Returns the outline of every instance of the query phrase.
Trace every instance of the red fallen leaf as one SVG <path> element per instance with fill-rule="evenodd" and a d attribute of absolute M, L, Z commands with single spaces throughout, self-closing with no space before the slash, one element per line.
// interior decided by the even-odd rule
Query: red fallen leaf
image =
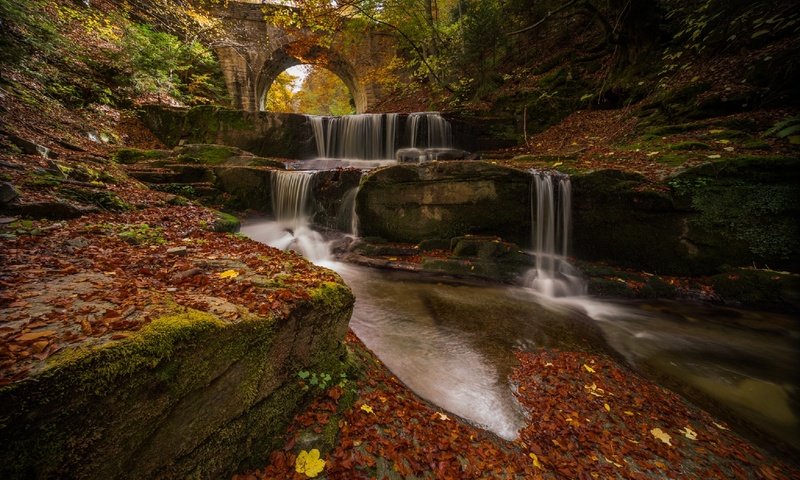
<path fill-rule="evenodd" d="M 15 340 L 20 343 L 27 344 L 32 343 L 40 339 L 50 337 L 57 333 L 53 330 L 43 330 L 41 331 L 31 332 L 20 335 Z"/>

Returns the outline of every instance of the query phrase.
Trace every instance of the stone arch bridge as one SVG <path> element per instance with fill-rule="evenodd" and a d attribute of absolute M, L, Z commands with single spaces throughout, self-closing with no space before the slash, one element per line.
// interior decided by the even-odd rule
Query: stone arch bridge
<path fill-rule="evenodd" d="M 311 32 L 296 30 L 289 31 L 269 22 L 270 9 L 283 8 L 259 2 L 229 1 L 225 7 L 218 7 L 211 12 L 222 22 L 223 33 L 222 38 L 209 42 L 218 56 L 228 89 L 233 101 L 233 107 L 248 111 L 264 110 L 265 96 L 276 77 L 287 68 L 301 64 L 309 64 L 326 68 L 341 78 L 352 94 L 357 113 L 368 112 L 383 99 L 384 93 L 374 80 L 376 71 L 385 66 L 393 59 L 396 52 L 396 42 L 392 34 L 370 29 L 358 33 L 358 39 L 343 33 L 336 34 L 329 45 L 323 45 Z"/>

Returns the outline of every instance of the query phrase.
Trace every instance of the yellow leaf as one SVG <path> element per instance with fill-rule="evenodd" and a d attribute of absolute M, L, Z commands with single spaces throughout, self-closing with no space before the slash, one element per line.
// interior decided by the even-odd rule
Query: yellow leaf
<path fill-rule="evenodd" d="M 557 167 L 563 164 L 563 162 L 559 161 L 555 162 L 552 166 L 553 167 Z"/>
<path fill-rule="evenodd" d="M 697 438 L 697 433 L 692 430 L 689 426 L 685 426 L 683 430 L 680 430 L 680 434 L 681 433 L 687 438 L 691 440 L 696 440 Z"/>
<path fill-rule="evenodd" d="M 657 439 L 671 446 L 671 439 L 670 435 L 664 432 L 659 428 L 653 428 L 655 429 L 651 429 L 650 433 Z"/>
<path fill-rule="evenodd" d="M 441 412 L 435 412 L 435 414 L 438 418 L 440 420 L 445 421 L 449 420 L 449 417 L 445 414 Z"/>
<path fill-rule="evenodd" d="M 536 468 L 542 468 L 540 463 L 536 454 L 532 453 L 529 453 L 529 457 L 533 460 L 533 466 Z"/>
<path fill-rule="evenodd" d="M 629 416 L 633 416 L 634 414 L 634 412 L 630 411 L 623 411 L 624 414 Z"/>
<path fill-rule="evenodd" d="M 219 278 L 224 279 L 231 278 L 235 278 L 240 274 L 235 270 L 227 270 L 219 274 Z"/>
<path fill-rule="evenodd" d="M 604 406 L 605 410 L 608 412 L 610 412 L 610 408 L 609 404 L 605 403 Z"/>
<path fill-rule="evenodd" d="M 310 478 L 316 477 L 324 468 L 326 462 L 320 459 L 320 453 L 318 449 L 312 449 L 310 452 L 303 450 L 298 454 L 296 461 L 296 471 L 305 475 Z"/>
<path fill-rule="evenodd" d="M 366 404 L 362 404 L 360 408 L 361 410 L 366 412 L 369 413 L 374 414 L 372 407 Z"/>
<path fill-rule="evenodd" d="M 722 430 L 727 430 L 729 429 L 724 426 L 715 422 L 712 422 L 716 427 Z"/>
<path fill-rule="evenodd" d="M 591 373 L 595 373 L 595 370 L 591 367 L 586 364 L 583 364 L 583 368 L 588 372 Z"/>

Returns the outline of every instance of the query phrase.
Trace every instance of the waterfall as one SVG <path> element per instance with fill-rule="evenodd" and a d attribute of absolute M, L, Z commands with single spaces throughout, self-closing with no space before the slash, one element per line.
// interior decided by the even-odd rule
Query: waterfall
<path fill-rule="evenodd" d="M 578 271 L 567 260 L 570 230 L 571 208 L 571 183 L 568 176 L 558 173 L 531 171 L 532 176 L 531 199 L 531 208 L 532 242 L 536 261 L 534 270 L 529 272 L 527 282 L 533 289 L 544 295 L 551 297 L 576 296 L 586 294 L 587 288 Z"/>
<path fill-rule="evenodd" d="M 452 131 L 450 123 L 438 113 L 434 112 L 410 113 L 406 120 L 406 130 L 409 136 L 409 146 L 412 148 L 452 148 Z M 424 130 L 426 134 L 424 140 L 420 138 L 420 130 Z"/>
<path fill-rule="evenodd" d="M 414 148 L 451 148 L 453 143 L 451 124 L 435 111 L 408 114 L 402 133 L 400 127 L 399 114 L 392 113 L 384 114 L 364 114 L 341 116 L 308 116 L 313 131 L 318 159 L 377 160 L 394 160 L 402 135 L 409 140 L 407 144 Z"/>
<path fill-rule="evenodd" d="M 347 191 L 343 197 L 341 205 L 337 213 L 337 221 L 338 227 L 342 229 L 354 237 L 358 237 L 358 217 L 356 211 L 356 198 L 358 191 L 358 187 L 354 187 Z"/>
<path fill-rule="evenodd" d="M 265 243 L 283 250 L 295 250 L 314 263 L 324 262 L 330 259 L 330 251 L 329 244 L 324 239 L 321 234 L 310 227 L 310 220 L 312 215 L 313 199 L 312 185 L 313 173 L 307 172 L 285 171 L 273 171 L 271 175 L 271 191 L 273 211 L 276 221 L 271 231 L 265 233 Z"/>
<path fill-rule="evenodd" d="M 359 159 L 372 160 L 391 159 L 394 155 L 396 139 L 397 114 L 360 114 L 354 115 L 325 117 L 319 116 L 309 116 L 314 135 L 319 158 Z"/>

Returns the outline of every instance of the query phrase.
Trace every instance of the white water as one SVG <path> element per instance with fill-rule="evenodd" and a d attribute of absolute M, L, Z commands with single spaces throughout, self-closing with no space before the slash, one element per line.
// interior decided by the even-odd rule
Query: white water
<path fill-rule="evenodd" d="M 406 120 L 406 129 L 410 138 L 408 145 L 411 148 L 448 148 L 452 147 L 452 131 L 450 123 L 441 116 L 441 114 L 434 112 L 419 112 L 409 114 Z"/>
<path fill-rule="evenodd" d="M 535 268 L 527 275 L 526 284 L 538 293 L 547 297 L 570 297 L 586 295 L 586 285 L 579 273 L 567 260 L 571 218 L 571 183 L 568 176 L 556 173 L 532 171 L 531 210 L 532 240 L 536 262 Z"/>
<path fill-rule="evenodd" d="M 800 335 L 796 328 L 767 330 L 748 328 L 764 321 L 711 308 L 651 302 L 621 305 L 588 297 L 578 274 L 567 261 L 570 205 L 568 177 L 535 174 L 531 185 L 533 244 L 538 259 L 526 288 L 433 283 L 412 275 L 401 275 L 332 262 L 327 242 L 309 226 L 313 206 L 311 173 L 279 172 L 273 178 L 273 200 L 277 221 L 244 225 L 241 232 L 255 239 L 282 249 L 295 249 L 315 263 L 337 270 L 357 295 L 351 328 L 405 384 L 423 398 L 502 437 L 513 440 L 526 421 L 513 396 L 507 377 L 513 365 L 512 350 L 548 347 L 574 349 L 580 342 L 562 344 L 561 336 L 591 318 L 610 345 L 633 365 L 655 370 L 730 407 L 734 412 L 800 448 L 797 393 L 800 389 L 793 368 L 798 352 L 796 340 Z M 782 324 L 794 325 L 786 318 Z"/>
<path fill-rule="evenodd" d="M 401 147 L 399 115 L 392 113 L 386 114 L 364 114 L 341 116 L 308 116 L 313 129 L 318 159 L 325 159 L 331 164 L 330 159 L 336 159 L 340 162 L 363 162 L 359 164 L 348 163 L 347 166 L 364 167 L 375 167 L 374 161 L 394 161 L 396 151 Z M 452 130 L 449 122 L 436 112 L 422 112 L 408 114 L 404 131 L 408 142 L 406 146 L 425 148 L 443 148 L 452 146 Z"/>
<path fill-rule="evenodd" d="M 272 171 L 271 189 L 273 212 L 276 220 L 262 225 L 257 231 L 251 231 L 246 226 L 242 228 L 243 233 L 256 240 L 282 250 L 293 250 L 299 253 L 314 263 L 320 263 L 330 262 L 331 256 L 329 244 L 320 233 L 312 229 L 310 223 L 311 211 L 313 199 L 311 189 L 313 174 L 308 172 L 282 171 Z"/>

